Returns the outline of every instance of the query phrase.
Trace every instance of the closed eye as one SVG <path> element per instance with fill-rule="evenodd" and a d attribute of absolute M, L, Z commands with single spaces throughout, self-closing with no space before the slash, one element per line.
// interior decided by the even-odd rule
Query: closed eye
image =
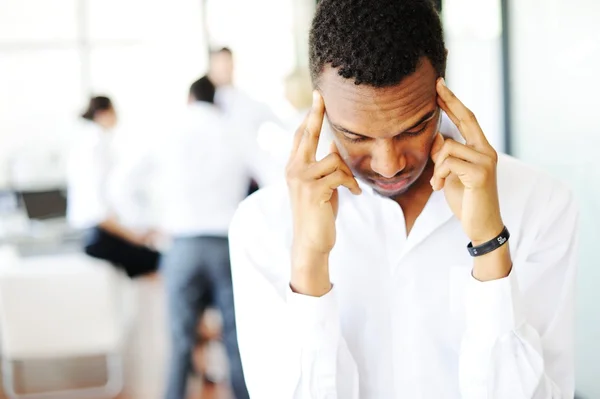
<path fill-rule="evenodd" d="M 368 138 L 363 136 L 357 136 L 345 134 L 343 134 L 344 139 L 352 143 L 364 142 L 364 141 L 368 140 Z"/>
<path fill-rule="evenodd" d="M 365 142 L 372 139 L 372 138 L 366 136 L 358 135 L 340 128 L 333 126 L 334 131 L 340 132 L 345 140 L 351 143 L 356 143 Z M 427 128 L 433 119 L 433 114 L 429 119 L 425 121 L 420 124 L 421 128 L 417 130 L 410 131 L 406 131 L 402 133 L 395 136 L 394 138 L 399 140 L 404 139 L 408 137 L 414 137 L 418 136 L 424 132 Z"/>
<path fill-rule="evenodd" d="M 418 136 L 423 133 L 426 129 L 428 125 L 426 125 L 419 129 L 419 130 L 407 132 L 402 133 L 394 137 L 397 139 L 402 139 L 408 137 L 414 137 Z M 347 134 L 343 134 L 344 139 L 352 143 L 355 143 L 364 142 L 370 139 L 370 138 L 362 136 L 356 136 Z"/>
<path fill-rule="evenodd" d="M 396 137 L 401 139 L 403 137 L 415 137 L 423 133 L 434 119 L 430 119 L 430 120 L 424 123 L 423 123 L 421 128 L 415 131 L 407 131 L 398 135 Z"/>
<path fill-rule="evenodd" d="M 425 131 L 427 127 L 427 125 L 426 123 L 423 127 L 418 130 L 414 131 L 408 131 L 401 134 L 395 137 L 402 138 L 403 135 L 404 136 L 414 137 L 419 135 Z"/>

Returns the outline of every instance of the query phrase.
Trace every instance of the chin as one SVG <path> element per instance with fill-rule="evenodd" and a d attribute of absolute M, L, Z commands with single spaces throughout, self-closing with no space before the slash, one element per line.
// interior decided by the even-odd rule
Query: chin
<path fill-rule="evenodd" d="M 395 198 L 400 196 L 404 194 L 408 191 L 409 191 L 412 186 L 412 184 L 400 190 L 393 191 L 393 192 L 389 191 L 385 191 L 376 186 L 371 185 L 375 192 L 379 194 L 381 196 L 388 198 Z"/>

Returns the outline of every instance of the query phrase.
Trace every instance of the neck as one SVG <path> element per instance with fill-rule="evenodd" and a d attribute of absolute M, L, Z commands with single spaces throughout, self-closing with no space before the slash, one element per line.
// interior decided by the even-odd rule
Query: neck
<path fill-rule="evenodd" d="M 403 211 L 405 219 L 407 236 L 409 234 L 418 216 L 420 215 L 431 195 L 433 190 L 429 182 L 433 175 L 434 169 L 434 164 L 430 161 L 417 181 L 412 185 L 408 191 L 393 199 L 399 204 Z"/>
<path fill-rule="evenodd" d="M 219 81 L 219 80 L 214 74 L 209 72 L 207 75 L 207 76 L 212 83 L 217 88 L 232 86 L 233 82 L 234 81 Z"/>
<path fill-rule="evenodd" d="M 100 122 L 96 122 L 97 125 L 101 127 L 104 131 L 110 131 L 111 129 L 111 127 L 104 123 Z"/>

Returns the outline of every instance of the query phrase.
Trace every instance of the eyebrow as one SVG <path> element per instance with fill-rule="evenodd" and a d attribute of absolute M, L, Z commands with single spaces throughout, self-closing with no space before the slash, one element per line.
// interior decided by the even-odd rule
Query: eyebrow
<path fill-rule="evenodd" d="M 404 132 L 397 133 L 395 136 L 411 130 L 426 122 L 430 121 L 435 116 L 437 109 L 431 111 L 426 114 L 418 121 L 410 127 L 404 130 Z M 372 138 L 363 134 L 357 133 L 347 129 L 330 121 L 329 121 L 332 128 L 341 132 L 355 136 L 366 138 Z"/>

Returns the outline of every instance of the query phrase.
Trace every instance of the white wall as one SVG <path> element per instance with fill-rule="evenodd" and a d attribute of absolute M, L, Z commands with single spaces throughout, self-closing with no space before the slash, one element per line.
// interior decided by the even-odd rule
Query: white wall
<path fill-rule="evenodd" d="M 447 74 L 446 78 L 449 86 L 467 107 L 474 112 L 488 139 L 497 151 L 503 152 L 505 148 L 503 114 L 501 30 L 500 0 L 445 0 L 443 4 L 443 17 L 446 45 L 448 52 Z"/>
<path fill-rule="evenodd" d="M 513 137 L 515 154 L 520 158 L 540 166 L 570 183 L 576 193 L 581 210 L 581 258 L 578 282 L 577 336 L 576 343 L 577 389 L 582 398 L 600 398 L 600 258 L 597 241 L 600 236 L 600 167 L 597 161 L 600 146 L 599 99 L 600 80 L 598 76 L 600 69 L 600 3 L 596 0 L 512 0 L 510 4 L 512 45 Z"/>

